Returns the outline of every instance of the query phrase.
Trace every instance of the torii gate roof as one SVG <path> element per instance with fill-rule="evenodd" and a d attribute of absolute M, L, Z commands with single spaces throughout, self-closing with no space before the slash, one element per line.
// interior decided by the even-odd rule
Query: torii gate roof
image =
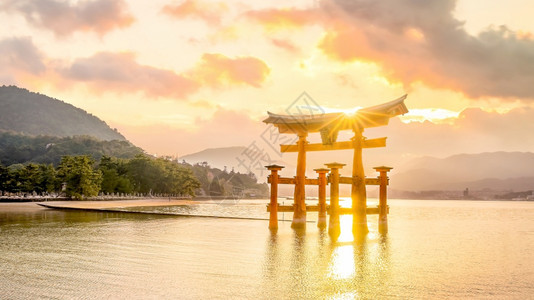
<path fill-rule="evenodd" d="M 262 121 L 265 123 L 272 124 L 278 128 L 280 133 L 301 133 L 325 131 L 331 132 L 350 129 L 353 130 L 362 130 L 365 128 L 384 126 L 388 124 L 390 118 L 407 113 L 408 110 L 404 103 L 407 96 L 406 94 L 398 99 L 378 105 L 360 109 L 353 115 L 348 115 L 342 112 L 336 113 L 319 114 L 311 115 L 281 115 L 268 112 L 269 117 Z"/>

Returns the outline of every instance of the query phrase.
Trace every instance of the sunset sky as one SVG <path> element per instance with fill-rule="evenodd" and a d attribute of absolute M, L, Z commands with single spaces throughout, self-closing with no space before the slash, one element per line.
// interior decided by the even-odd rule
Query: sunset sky
<path fill-rule="evenodd" d="M 178 156 L 212 147 L 247 146 L 255 141 L 261 146 L 261 135 L 267 126 L 261 122 L 267 111 L 283 113 L 304 91 L 326 111 L 349 111 L 355 108 L 375 105 L 408 94 L 406 104 L 411 112 L 388 126 L 368 133 L 369 137 L 388 136 L 388 153 L 407 156 L 425 155 L 444 156 L 462 152 L 509 151 L 533 151 L 534 144 L 534 2 L 526 0 L 492 1 L 477 0 L 299 1 L 241 1 L 161 0 L 145 1 L 99 0 L 77 1 L 42 0 L 2 0 L 0 4 L 0 84 L 15 85 L 65 101 L 94 114 L 125 135 L 129 140 L 153 154 Z"/>

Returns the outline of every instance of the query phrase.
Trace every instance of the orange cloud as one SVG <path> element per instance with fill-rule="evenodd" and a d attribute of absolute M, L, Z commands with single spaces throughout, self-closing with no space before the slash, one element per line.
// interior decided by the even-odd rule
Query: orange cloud
<path fill-rule="evenodd" d="M 362 32 L 356 29 L 344 26 L 339 26 L 344 29 L 332 29 L 326 33 L 319 45 L 326 55 L 333 59 L 341 61 L 353 61 L 359 58 L 373 55 L 374 52 L 368 44 L 368 40 Z"/>
<path fill-rule="evenodd" d="M 270 29 L 296 28 L 309 25 L 318 24 L 321 22 L 322 15 L 312 10 L 304 10 L 288 8 L 286 9 L 271 9 L 250 11 L 244 14 L 245 17 L 249 19 L 257 22 L 267 28 Z"/>
<path fill-rule="evenodd" d="M 517 34 L 506 27 L 490 28 L 474 37 L 465 31 L 462 23 L 453 17 L 456 0 L 428 1 L 423 4 L 417 2 L 390 0 L 378 2 L 370 0 L 357 1 L 333 0 L 323 7 L 324 14 L 323 25 L 327 33 L 318 46 L 331 58 L 342 62 L 357 60 L 374 62 L 380 65 L 388 78 L 402 83 L 408 87 L 414 82 L 420 81 L 433 88 L 445 88 L 459 91 L 471 97 L 490 97 L 534 99 L 534 54 L 534 40 L 523 38 L 523 34 Z"/>
<path fill-rule="evenodd" d="M 217 25 L 221 22 L 221 17 L 224 13 L 228 11 L 227 5 L 221 2 L 211 2 L 207 3 L 195 0 L 187 0 L 182 3 L 178 5 L 167 5 L 162 8 L 162 12 L 170 16 L 177 18 L 198 18 L 203 20 L 209 24 L 213 25 Z"/>
<path fill-rule="evenodd" d="M 50 30 L 59 36 L 66 36 L 78 31 L 82 31 L 87 32 L 92 31 L 102 35 L 114 29 L 127 27 L 134 22 L 134 18 L 127 10 L 126 3 L 122 0 L 108 0 L 80 1 L 75 4 L 63 1 L 49 0 L 8 0 L 0 5 L 0 10 L 20 13 L 30 24 Z"/>
<path fill-rule="evenodd" d="M 454 90 L 473 98 L 486 97 L 499 97 L 503 99 L 534 99 L 534 39 L 528 38 L 528 34 L 513 31 L 504 26 L 490 28 L 477 35 L 471 35 L 463 28 L 463 23 L 454 18 L 455 0 L 427 1 L 423 4 L 411 1 L 386 0 L 378 2 L 371 0 L 354 1 L 346 0 L 330 0 L 322 2 L 319 8 L 306 10 L 293 8 L 250 11 L 243 15 L 269 29 L 299 28 L 319 23 L 326 32 L 318 46 L 328 57 L 341 62 L 362 61 L 375 63 L 380 66 L 384 74 L 389 80 L 402 83 L 408 90 L 414 82 L 422 82 L 429 87 Z M 285 46 L 276 42 L 275 46 Z"/>
<path fill-rule="evenodd" d="M 169 70 L 158 69 L 150 66 L 141 65 L 136 62 L 133 54 L 129 53 L 117 53 L 101 52 L 90 57 L 77 59 L 69 68 L 60 71 L 64 78 L 75 81 L 87 83 L 95 89 L 100 91 L 133 92 L 141 91 L 148 95 L 155 96 L 162 96 L 183 98 L 199 90 L 200 84 L 182 75 L 177 74 Z"/>
<path fill-rule="evenodd" d="M 430 62 L 432 58 L 430 53 L 420 43 L 413 43 L 413 38 L 404 34 L 398 36 L 381 28 L 370 28 L 366 31 L 349 23 L 337 21 L 330 28 L 318 45 L 325 55 L 334 60 L 344 62 L 361 61 L 374 63 L 380 66 L 384 75 L 390 80 L 403 83 L 408 89 L 412 82 L 422 81 L 429 86 L 441 88 L 446 87 L 455 90 L 462 90 L 452 79 L 435 72 L 435 64 Z M 427 63 L 420 63 L 420 61 L 427 61 Z"/>
<path fill-rule="evenodd" d="M 204 54 L 199 64 L 192 70 L 191 75 L 199 81 L 213 87 L 218 87 L 224 85 L 231 85 L 244 83 L 256 87 L 260 87 L 270 73 L 270 69 L 264 61 L 253 57 L 239 57 L 232 59 L 220 54 Z"/>
<path fill-rule="evenodd" d="M 56 85 L 66 86 L 70 82 L 85 83 L 95 91 L 100 92 L 112 91 L 121 93 L 142 92 L 147 96 L 158 97 L 167 97 L 185 99 L 203 87 L 218 88 L 244 84 L 259 88 L 270 73 L 270 69 L 262 60 L 252 57 L 244 57 L 230 58 L 220 54 L 204 54 L 198 64 L 192 69 L 179 74 L 171 70 L 161 69 L 146 65 L 142 65 L 136 62 L 134 53 L 120 53 L 100 52 L 90 57 L 77 59 L 67 67 L 57 70 L 60 78 Z"/>

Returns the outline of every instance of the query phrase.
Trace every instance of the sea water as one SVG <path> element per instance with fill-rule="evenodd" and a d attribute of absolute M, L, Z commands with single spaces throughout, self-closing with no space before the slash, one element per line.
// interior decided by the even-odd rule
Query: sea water
<path fill-rule="evenodd" d="M 389 233 L 381 236 L 377 229 L 377 215 L 368 215 L 370 232 L 365 238 L 354 239 L 351 232 L 351 216 L 341 216 L 341 236 L 335 241 L 316 227 L 317 213 L 309 213 L 306 232 L 295 232 L 290 227 L 291 214 L 279 214 L 280 227 L 276 235 L 268 231 L 268 221 L 260 220 L 189 217 L 107 212 L 66 211 L 48 209 L 8 210 L 0 211 L 0 299 L 35 299 L 39 298 L 70 299 L 149 299 L 153 298 L 178 299 L 435 299 L 443 298 L 496 299 L 526 299 L 534 296 L 534 202 L 406 200 L 390 200 Z M 268 200 L 226 200 L 207 202 L 190 207 L 138 208 L 146 212 L 157 210 L 203 215 L 268 218 L 265 208 Z"/>

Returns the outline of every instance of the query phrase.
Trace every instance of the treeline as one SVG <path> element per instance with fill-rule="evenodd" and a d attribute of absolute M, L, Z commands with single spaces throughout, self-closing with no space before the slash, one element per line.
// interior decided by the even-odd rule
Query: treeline
<path fill-rule="evenodd" d="M 57 137 L 55 136 L 30 136 L 7 131 L 0 131 L 0 162 L 7 166 L 14 164 L 25 163 L 30 162 L 42 164 L 52 164 L 57 167 L 60 162 L 62 157 L 68 155 L 72 156 L 81 155 L 88 155 L 98 160 L 104 156 L 123 158 L 132 158 L 139 154 L 143 153 L 143 150 L 124 140 L 102 141 L 90 136 Z"/>
<path fill-rule="evenodd" d="M 527 198 L 532 196 L 534 192 L 533 190 L 528 190 L 530 191 L 515 192 L 511 192 L 494 196 L 495 199 L 504 199 L 508 200 L 517 199 L 527 199 Z"/>
<path fill-rule="evenodd" d="M 201 190 L 203 196 L 216 197 L 267 197 L 269 190 L 267 183 L 257 183 L 257 179 L 253 172 L 247 173 L 234 172 L 234 170 L 228 171 L 225 169 L 211 168 L 207 162 L 190 165 L 184 162 L 182 164 L 190 167 L 195 175 L 201 183 Z"/>
<path fill-rule="evenodd" d="M 96 163 L 94 159 L 87 155 L 71 156 L 63 156 L 56 168 L 51 164 L 45 164 L 29 163 L 25 165 L 17 164 L 7 167 L 0 163 L 0 189 L 2 196 L 6 193 L 36 193 L 40 195 L 63 195 L 70 198 L 80 199 L 95 196 L 100 193 L 109 194 L 124 194 L 178 196 L 194 196 L 196 190 L 200 187 L 200 183 L 193 173 L 191 169 L 174 161 L 164 158 L 153 158 L 143 154 L 138 154 L 134 158 L 126 159 L 104 156 Z"/>

